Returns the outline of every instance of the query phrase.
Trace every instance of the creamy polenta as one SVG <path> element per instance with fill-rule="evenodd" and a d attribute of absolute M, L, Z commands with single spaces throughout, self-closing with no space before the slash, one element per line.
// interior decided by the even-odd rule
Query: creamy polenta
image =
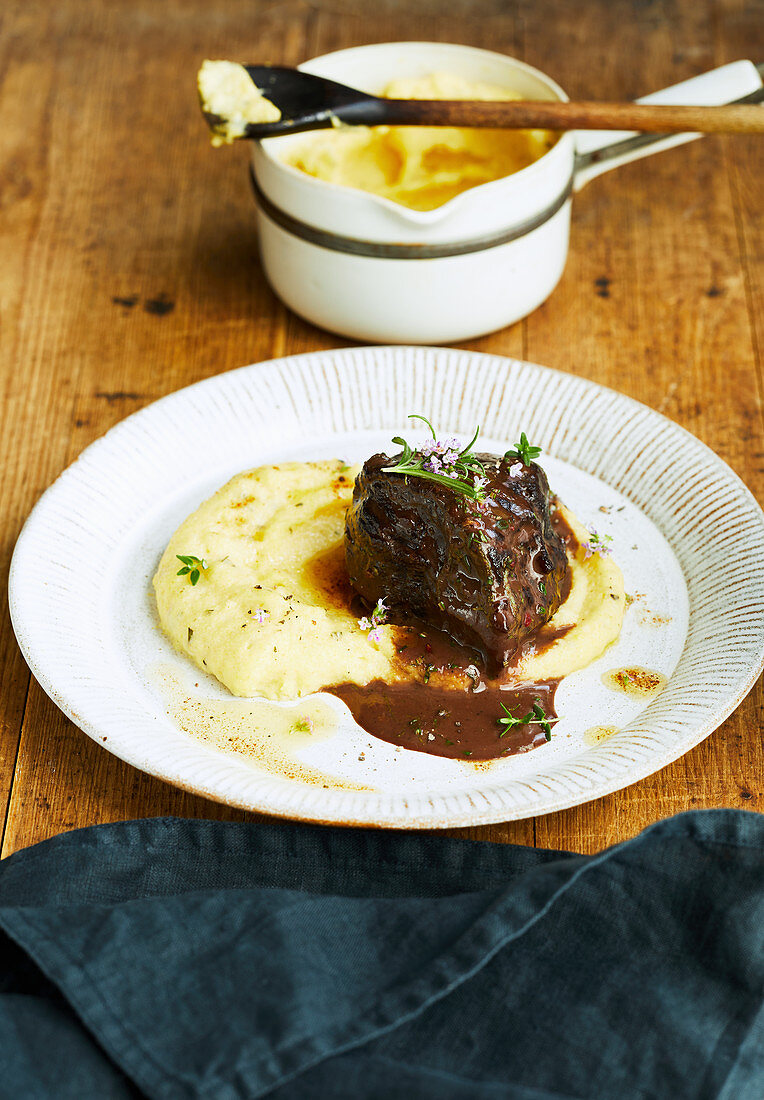
<path fill-rule="evenodd" d="M 307 695 L 332 684 L 386 681 L 402 676 L 396 660 L 395 626 L 362 627 L 350 603 L 352 594 L 345 568 L 343 543 L 345 515 L 359 468 L 330 460 L 263 467 L 237 475 L 201 506 L 174 532 L 153 580 L 160 622 L 174 646 L 223 683 L 234 695 L 286 699 Z M 622 575 L 614 562 L 596 553 L 588 558 L 580 548 L 570 558 L 572 577 L 570 594 L 548 626 L 571 627 L 541 653 L 527 652 L 516 672 L 519 679 L 531 680 L 561 677 L 592 662 L 619 634 L 625 606 Z M 567 510 L 564 515 L 581 543 L 589 536 Z M 196 584 L 183 561 L 184 557 L 198 562 Z"/>
<path fill-rule="evenodd" d="M 414 126 L 338 127 L 296 137 L 273 151 L 283 162 L 321 180 L 371 192 L 415 210 L 435 209 L 467 189 L 510 175 L 539 159 L 557 141 L 556 134 L 542 130 L 509 130 Z M 515 100 L 523 97 L 507 88 L 467 80 L 454 74 L 438 73 L 423 77 L 395 80 L 384 87 L 383 96 L 396 99 Z"/>

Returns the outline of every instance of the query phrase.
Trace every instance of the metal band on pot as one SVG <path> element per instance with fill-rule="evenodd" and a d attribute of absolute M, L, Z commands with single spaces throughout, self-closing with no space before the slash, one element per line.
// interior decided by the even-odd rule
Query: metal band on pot
<path fill-rule="evenodd" d="M 256 200 L 262 211 L 270 220 L 287 232 L 319 247 L 345 253 L 382 259 L 431 259 L 452 257 L 481 251 L 514 241 L 532 232 L 549 220 L 561 209 L 571 196 L 573 181 L 572 176 L 556 199 L 539 213 L 501 232 L 454 243 L 421 244 L 415 243 L 385 243 L 361 240 L 318 229 L 293 217 L 274 204 L 259 188 L 253 171 L 250 166 L 250 178 Z"/>

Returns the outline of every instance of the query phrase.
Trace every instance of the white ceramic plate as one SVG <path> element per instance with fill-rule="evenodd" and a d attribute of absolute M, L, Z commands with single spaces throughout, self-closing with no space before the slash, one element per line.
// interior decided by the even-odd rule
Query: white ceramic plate
<path fill-rule="evenodd" d="M 636 402 L 577 377 L 503 358 L 447 349 L 371 347 L 310 354 L 242 368 L 179 391 L 126 419 L 86 450 L 41 498 L 19 538 L 11 569 L 10 600 L 14 629 L 31 670 L 57 705 L 96 742 L 146 772 L 231 805 L 307 820 L 396 827 L 442 827 L 522 818 L 578 804 L 625 786 L 657 770 L 704 739 L 749 692 L 764 662 L 764 515 L 744 485 L 709 449 L 676 425 Z M 479 422 L 483 447 L 502 451 L 524 432 L 542 448 L 551 485 L 584 522 L 612 535 L 615 555 L 634 600 L 618 643 L 592 666 L 565 679 L 558 693 L 559 722 L 551 742 L 529 753 L 481 765 L 433 757 L 388 745 L 361 731 L 338 701 L 338 735 L 301 750 L 301 761 L 332 777 L 325 785 L 261 770 L 244 756 L 220 751 L 183 732 L 167 713 L 165 677 L 168 669 L 198 698 L 220 700 L 226 693 L 172 650 L 157 627 L 150 581 L 162 550 L 178 523 L 230 476 L 242 469 L 281 460 L 336 456 L 359 461 L 405 429 L 409 411 L 425 413 L 442 432 L 468 437 Z M 601 673 L 630 663 L 646 666 L 670 677 L 665 691 L 648 704 L 606 689 Z M 618 726 L 617 734 L 591 747 L 583 734 L 592 726 Z"/>

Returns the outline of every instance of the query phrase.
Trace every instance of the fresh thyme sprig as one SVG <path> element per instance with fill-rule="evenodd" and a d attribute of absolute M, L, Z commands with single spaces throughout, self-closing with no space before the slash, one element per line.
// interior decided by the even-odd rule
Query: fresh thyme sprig
<path fill-rule="evenodd" d="M 515 450 L 509 450 L 504 454 L 505 459 L 515 459 L 520 461 L 527 466 L 531 464 L 542 452 L 542 448 L 530 445 L 525 432 L 521 432 L 520 441 L 514 445 Z"/>
<path fill-rule="evenodd" d="M 177 576 L 183 576 L 188 575 L 191 585 L 195 586 L 199 579 L 202 571 L 207 569 L 208 565 L 205 559 L 190 555 L 175 555 L 183 563 L 183 567 L 178 571 Z"/>
<path fill-rule="evenodd" d="M 412 448 L 402 437 L 393 437 L 393 442 L 402 448 L 403 452 L 394 466 L 384 468 L 384 472 L 392 472 L 421 478 L 443 485 L 468 498 L 479 502 L 485 500 L 485 469 L 478 457 L 471 453 L 480 431 L 478 426 L 468 446 L 461 449 L 457 439 L 438 440 L 435 430 L 427 418 L 418 414 L 409 414 L 409 418 L 422 420 L 432 432 L 432 442 L 428 441 L 418 448 Z"/>
<path fill-rule="evenodd" d="M 498 736 L 502 737 L 512 728 L 519 725 L 526 725 L 539 724 L 544 732 L 546 741 L 551 741 L 551 723 L 558 721 L 558 718 L 548 718 L 539 700 L 536 700 L 527 714 L 519 718 L 514 717 L 510 709 L 504 704 L 500 704 L 506 715 L 497 719 L 498 723 L 504 727 Z"/>

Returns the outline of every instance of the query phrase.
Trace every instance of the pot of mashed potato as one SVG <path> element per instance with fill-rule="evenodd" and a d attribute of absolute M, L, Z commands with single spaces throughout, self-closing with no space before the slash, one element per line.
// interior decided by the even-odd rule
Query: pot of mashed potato
<path fill-rule="evenodd" d="M 252 141 L 252 174 L 257 198 L 260 250 L 265 272 L 275 292 L 293 311 L 324 328 L 367 342 L 442 343 L 474 337 L 512 323 L 540 304 L 556 285 L 566 260 L 574 154 L 572 135 L 535 131 L 507 131 L 430 127 L 337 128 Z M 544 74 L 506 56 L 468 47 L 433 43 L 390 43 L 345 50 L 309 61 L 300 68 L 373 94 L 397 97 L 565 100 L 565 92 Z"/>
<path fill-rule="evenodd" d="M 328 330 L 369 342 L 442 344 L 474 338 L 509 325 L 530 313 L 549 297 L 561 277 L 567 257 L 572 192 L 609 168 L 689 140 L 690 135 L 653 135 L 635 147 L 623 148 L 622 135 L 590 131 L 560 133 L 459 130 L 451 128 L 390 127 L 282 136 L 252 143 L 251 171 L 257 202 L 260 249 L 265 272 L 276 294 L 299 315 Z M 487 50 L 445 43 L 393 42 L 342 50 L 305 62 L 299 68 L 375 95 L 493 98 L 567 101 L 566 92 L 548 75 L 516 59 Z M 731 102 L 761 88 L 761 78 L 752 62 L 739 61 L 647 97 L 660 103 Z"/>

